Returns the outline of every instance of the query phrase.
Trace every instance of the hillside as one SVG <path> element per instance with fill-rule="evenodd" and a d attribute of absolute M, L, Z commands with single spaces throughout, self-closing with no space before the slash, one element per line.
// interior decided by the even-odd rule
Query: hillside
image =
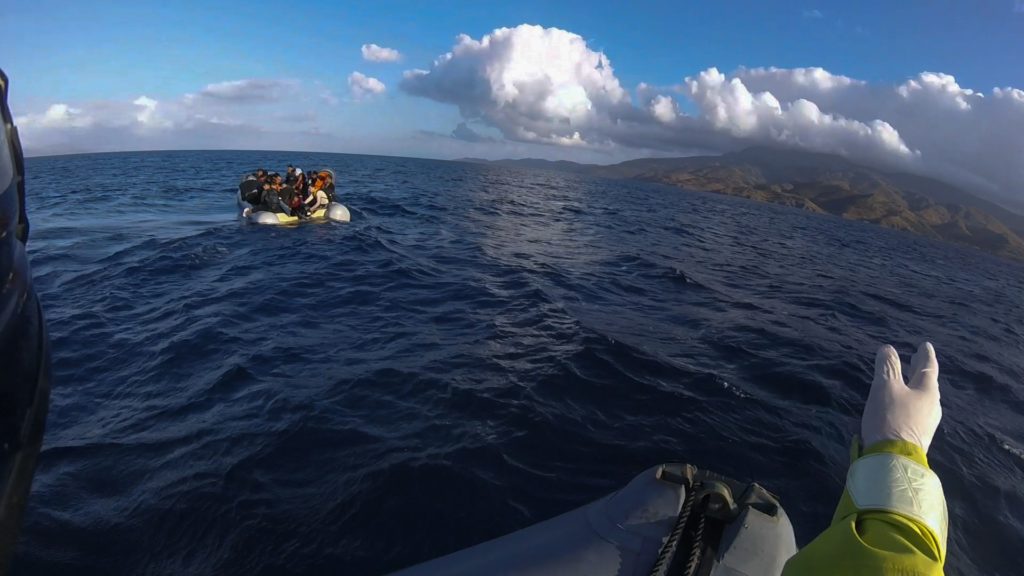
<path fill-rule="evenodd" d="M 473 159 L 464 160 L 525 169 L 546 169 L 611 178 L 642 180 L 672 185 L 683 189 L 705 191 L 791 206 L 814 212 L 825 213 L 978 248 L 1002 256 L 1024 260 L 1024 216 L 950 185 L 925 177 L 901 173 L 889 173 L 859 165 L 834 155 L 764 148 L 752 148 L 719 156 L 641 159 L 605 166 L 531 159 L 488 161 Z"/>

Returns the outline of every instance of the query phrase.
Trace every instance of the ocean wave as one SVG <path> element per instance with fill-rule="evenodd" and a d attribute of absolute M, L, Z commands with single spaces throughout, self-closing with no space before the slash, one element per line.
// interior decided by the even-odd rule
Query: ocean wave
<path fill-rule="evenodd" d="M 30 254 L 52 335 L 55 381 L 48 430 L 14 571 L 21 574 L 380 573 L 461 548 L 548 517 L 607 493 L 653 463 L 680 460 L 759 482 L 781 495 L 802 544 L 830 519 L 870 381 L 874 349 L 886 341 L 908 354 L 922 338 L 935 342 L 942 367 L 944 423 L 929 456 L 942 476 L 952 515 L 948 573 L 1012 574 L 1020 567 L 1001 554 L 1024 536 L 1022 524 L 976 496 L 995 494 L 1002 506 L 1017 506 L 1024 481 L 1018 415 L 1024 407 L 1020 293 L 1024 269 L 956 247 L 787 208 L 649 185 L 446 162 L 359 156 L 254 152 L 172 152 L 29 159 Z M 235 219 L 233 184 L 246 169 L 289 164 L 334 167 L 353 222 L 277 228 L 252 227 Z M 208 166 L 190 185 L 166 181 L 197 165 Z M 83 209 L 69 212 L 60 196 L 69 181 Z"/>

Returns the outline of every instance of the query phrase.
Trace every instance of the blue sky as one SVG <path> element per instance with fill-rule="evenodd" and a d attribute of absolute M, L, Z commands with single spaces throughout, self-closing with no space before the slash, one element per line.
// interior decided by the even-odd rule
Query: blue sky
<path fill-rule="evenodd" d="M 903 155 L 904 148 L 920 157 L 957 157 L 957 151 L 930 152 L 926 135 L 907 140 L 920 126 L 902 127 L 891 96 L 880 96 L 877 107 L 857 107 L 853 97 L 835 97 L 834 82 L 815 80 L 818 92 L 809 93 L 797 74 L 785 80 L 734 75 L 741 67 L 797 70 L 820 66 L 831 76 L 852 79 L 877 91 L 895 91 L 925 71 L 947 74 L 926 87 L 937 115 L 950 108 L 937 95 L 950 95 L 948 76 L 957 90 L 974 90 L 991 102 L 993 88 L 1024 87 L 1024 0 L 941 2 L 662 2 L 525 1 L 501 3 L 460 1 L 345 3 L 315 0 L 269 1 L 88 2 L 2 0 L 0 65 L 13 80 L 12 104 L 30 153 L 126 148 L 218 147 L 256 140 L 254 147 L 273 148 L 275 138 L 293 147 L 302 139 L 277 134 L 291 128 L 289 118 L 306 118 L 303 133 L 315 134 L 308 145 L 353 152 L 456 156 L 473 150 L 464 143 L 440 142 L 463 122 L 481 136 L 474 144 L 486 156 L 525 154 L 598 160 L 727 148 L 792 132 L 792 122 L 825 124 L 829 134 L 844 130 L 843 120 L 857 123 L 841 143 L 821 143 L 824 132 L 800 136 L 789 144 L 845 153 L 873 140 Z M 577 56 L 602 53 L 615 69 L 611 84 L 573 86 L 579 78 L 561 79 L 561 94 L 584 94 L 589 117 L 573 116 L 572 124 L 586 129 L 563 133 L 522 127 L 550 108 L 528 111 L 526 101 L 462 101 L 455 87 L 468 89 L 498 66 L 522 76 L 522 67 L 544 70 L 546 62 L 519 61 L 518 73 L 495 50 L 462 63 L 474 68 L 475 79 L 432 68 L 435 59 L 454 48 L 459 33 L 478 41 L 497 28 L 533 24 L 581 38 L 587 48 Z M 228 106 L 222 100 L 207 98 L 208 108 L 182 100 L 214 84 L 257 79 L 289 82 L 279 98 Z M 654 114 L 655 90 L 662 94 L 659 131 L 672 125 L 676 136 L 642 130 L 626 135 L 609 127 L 622 125 L 624 114 L 615 101 L 603 108 L 596 98 L 613 83 L 624 88 L 633 107 Z M 770 107 L 754 130 L 739 108 L 728 108 L 725 123 L 714 120 L 717 108 L 735 105 L 735 97 L 722 91 L 734 77 L 743 83 L 756 105 Z M 135 100 L 143 95 L 166 119 L 144 127 L 114 118 L 149 105 Z M 368 42 L 400 51 L 398 62 L 369 62 L 359 49 Z M 379 80 L 386 89 L 354 97 L 349 78 L 354 71 Z M 545 43 L 548 56 L 567 38 L 527 39 L 525 32 L 507 43 L 524 49 L 531 42 Z M 814 102 L 820 114 L 786 119 L 786 111 L 800 98 Z M 725 74 L 723 81 L 688 87 L 684 81 L 712 68 Z M 435 72 L 426 82 L 403 83 L 403 72 L 414 68 Z M 895 145 L 872 123 L 879 119 L 894 127 L 905 145 Z M 187 125 L 192 135 L 176 139 L 169 132 Z M 861 159 L 880 154 L 866 149 L 847 153 Z M 654 88 L 646 94 L 635 91 L 642 82 Z M 95 144 L 101 127 L 107 148 Z M 777 104 L 756 97 L 770 91 Z"/>
<path fill-rule="evenodd" d="M 637 2 L 523 1 L 499 3 L 462 1 L 346 3 L 324 1 L 260 2 L 147 2 L 6 1 L 0 31 L 6 40 L 0 62 L 18 84 L 19 100 L 89 99 L 148 94 L 163 98 L 226 79 L 291 75 L 321 71 L 342 81 L 351 69 L 362 67 L 358 46 L 369 42 L 401 49 L 406 65 L 423 67 L 451 47 L 454 36 L 462 32 L 477 37 L 499 27 L 528 23 L 567 29 L 584 37 L 593 47 L 608 54 L 625 84 L 668 84 L 711 65 L 727 71 L 740 66 L 820 66 L 833 72 L 871 81 L 898 82 L 921 71 L 941 71 L 954 75 L 963 85 L 977 88 L 1024 85 L 1020 56 L 1024 51 L 1024 13 L 1014 14 L 1014 1 L 910 2 Z M 380 75 L 395 80 L 402 68 L 394 67 Z M 288 21 L 294 21 L 294 32 L 288 35 Z"/>

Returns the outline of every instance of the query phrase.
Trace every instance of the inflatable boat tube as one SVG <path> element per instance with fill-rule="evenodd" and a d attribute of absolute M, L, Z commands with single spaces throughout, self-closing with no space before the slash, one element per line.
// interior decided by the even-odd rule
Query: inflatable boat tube
<path fill-rule="evenodd" d="M 757 484 L 745 484 L 684 464 L 665 464 L 645 471 L 620 490 L 580 508 L 516 532 L 394 573 L 398 576 L 501 574 L 511 576 L 585 575 L 596 576 L 696 576 L 779 576 L 787 559 L 797 552 L 792 526 L 777 498 Z"/>

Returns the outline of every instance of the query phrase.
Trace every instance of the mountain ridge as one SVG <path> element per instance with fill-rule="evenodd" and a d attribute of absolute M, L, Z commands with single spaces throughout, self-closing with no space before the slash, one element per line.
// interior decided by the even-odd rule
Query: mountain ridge
<path fill-rule="evenodd" d="M 1024 216 L 962 189 L 928 177 L 869 168 L 833 154 L 755 147 L 716 156 L 698 156 L 675 158 L 643 158 L 610 165 L 600 165 L 538 159 L 505 160 L 461 159 L 457 161 L 524 169 L 542 169 L 616 179 L 637 180 L 667 184 L 682 189 L 711 192 L 779 204 L 871 223 L 928 237 L 974 247 L 997 255 L 1024 260 Z"/>

